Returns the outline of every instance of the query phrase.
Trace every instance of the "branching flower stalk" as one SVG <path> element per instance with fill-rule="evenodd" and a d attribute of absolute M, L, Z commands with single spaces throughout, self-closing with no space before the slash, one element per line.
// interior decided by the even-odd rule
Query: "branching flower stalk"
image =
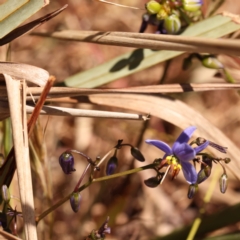
<path fill-rule="evenodd" d="M 78 192 L 81 192 L 92 184 L 92 183 L 104 181 L 120 177 L 146 170 L 150 169 L 154 169 L 157 167 L 157 163 L 153 163 L 153 164 L 146 165 L 142 167 L 133 169 L 119 173 L 114 174 L 109 176 L 106 176 L 98 178 L 93 179 L 84 184 L 80 187 L 78 188 Z M 37 223 L 50 213 L 59 207 L 64 203 L 69 200 L 70 197 L 72 193 L 70 193 L 60 200 L 55 204 L 51 207 L 35 218 Z"/>
<path fill-rule="evenodd" d="M 65 173 L 69 174 L 76 169 L 73 169 L 74 159 L 70 152 L 77 153 L 87 159 L 88 164 L 75 187 L 74 190 L 36 218 L 37 223 L 47 215 L 63 204 L 65 202 L 70 199 L 71 206 L 76 213 L 78 211 L 80 203 L 80 192 L 91 185 L 92 183 L 104 181 L 150 169 L 156 170 L 157 175 L 144 181 L 145 185 L 149 187 L 156 187 L 163 182 L 169 172 L 171 173 L 173 180 L 179 174 L 180 170 L 183 170 L 184 176 L 189 185 L 188 197 L 192 198 L 195 194 L 198 188 L 198 184 L 206 180 L 211 175 L 212 162 L 220 164 L 223 169 L 223 173 L 220 179 L 220 192 L 225 193 L 227 186 L 227 175 L 226 170 L 222 163 L 230 163 L 230 158 L 220 158 L 212 157 L 210 154 L 201 152 L 208 146 L 213 147 L 223 153 L 226 153 L 226 148 L 207 140 L 203 138 L 198 138 L 189 144 L 187 143 L 193 133 L 196 129 L 196 127 L 192 126 L 183 131 L 175 142 L 172 148 L 171 148 L 164 142 L 157 140 L 146 140 L 146 143 L 156 146 L 166 153 L 162 158 L 154 160 L 152 164 L 147 165 L 137 168 L 118 173 L 112 174 L 97 178 L 94 178 L 94 173 L 96 170 L 100 170 L 100 166 L 113 152 L 113 155 L 108 162 L 117 164 L 114 162 L 109 162 L 113 160 L 116 161 L 116 157 L 117 151 L 124 147 L 131 147 L 131 154 L 140 161 L 145 161 L 144 157 L 138 149 L 127 143 L 121 143 L 124 141 L 119 139 L 116 146 L 105 154 L 102 159 L 98 158 L 94 161 L 86 155 L 76 150 L 68 150 L 61 155 L 59 159 L 60 164 Z M 80 186 L 90 166 L 92 168 L 88 181 L 84 185 Z M 196 163 L 201 163 L 201 168 L 197 174 L 195 167 Z M 160 172 L 163 168 L 167 168 L 165 172 Z M 197 144 L 197 147 L 193 148 L 193 144 Z M 73 207 L 75 203 L 79 205 Z M 193 161 L 194 165 L 189 162 Z"/>

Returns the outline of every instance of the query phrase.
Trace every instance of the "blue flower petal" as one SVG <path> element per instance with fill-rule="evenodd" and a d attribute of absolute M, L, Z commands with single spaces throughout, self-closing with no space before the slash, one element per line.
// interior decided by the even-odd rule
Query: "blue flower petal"
<path fill-rule="evenodd" d="M 182 162 L 181 165 L 182 165 L 182 169 L 184 176 L 186 180 L 189 184 L 195 184 L 197 181 L 197 173 L 194 167 L 191 163 L 187 162 Z"/>
<path fill-rule="evenodd" d="M 177 143 L 187 143 L 191 137 L 193 133 L 196 129 L 196 127 L 195 126 L 191 126 L 187 128 L 180 134 L 180 135 L 175 142 L 173 146 L 173 150 L 174 149 L 174 145 Z"/>
<path fill-rule="evenodd" d="M 196 153 L 196 154 L 200 152 L 206 148 L 209 144 L 209 141 L 206 141 L 206 142 L 199 146 L 195 148 L 194 149 Z"/>
<path fill-rule="evenodd" d="M 196 154 L 194 150 L 191 146 L 186 143 L 179 144 L 177 141 L 174 145 L 173 150 L 174 155 L 182 162 L 183 160 L 183 162 L 187 162 L 193 159 L 196 155 Z"/>
<path fill-rule="evenodd" d="M 145 142 L 154 146 L 158 148 L 164 152 L 168 155 L 172 155 L 173 154 L 172 150 L 169 145 L 162 141 L 156 140 L 147 139 L 146 141 L 145 139 Z"/>

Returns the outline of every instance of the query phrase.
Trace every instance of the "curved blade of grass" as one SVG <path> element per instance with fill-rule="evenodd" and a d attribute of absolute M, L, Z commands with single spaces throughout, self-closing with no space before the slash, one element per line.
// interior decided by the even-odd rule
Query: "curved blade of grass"
<path fill-rule="evenodd" d="M 65 79 L 64 83 L 66 86 L 77 87 L 81 87 L 92 88 L 97 87 L 117 79 L 145 69 L 156 64 L 167 60 L 175 57 L 182 54 L 182 52 L 170 51 L 154 51 L 147 49 L 137 49 L 130 53 L 124 54 L 105 63 L 89 70 L 76 74 Z M 230 33 L 231 33 L 240 29 L 240 25 L 233 22 L 231 18 L 224 16 L 220 15 L 216 15 L 216 16 L 209 18 L 189 27 L 182 35 L 185 36 L 196 36 L 210 38 L 218 38 Z"/>
<path fill-rule="evenodd" d="M 196 126 L 198 130 L 197 133 L 203 137 L 217 143 L 222 144 L 228 147 L 228 156 L 232 159 L 231 163 L 226 166 L 234 173 L 238 179 L 239 178 L 238 173 L 240 169 L 240 165 L 239 161 L 238 156 L 240 156 L 240 152 L 239 148 L 216 127 L 212 124 L 199 113 L 184 103 L 179 100 L 168 97 L 160 96 L 159 97 L 133 94 L 95 94 L 89 96 L 89 99 L 92 103 L 116 107 L 132 110 L 139 112 L 148 113 L 151 115 L 158 117 L 175 125 L 182 129 L 184 129 L 189 126 L 192 125 Z M 216 152 L 212 149 L 208 149 L 212 152 Z"/>

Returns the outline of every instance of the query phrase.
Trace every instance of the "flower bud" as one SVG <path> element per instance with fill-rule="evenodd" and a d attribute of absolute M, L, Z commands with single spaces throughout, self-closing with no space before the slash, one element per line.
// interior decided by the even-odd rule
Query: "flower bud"
<path fill-rule="evenodd" d="M 156 187 L 160 184 L 161 181 L 162 180 L 158 178 L 160 177 L 151 177 L 151 178 L 144 180 L 144 184 L 149 187 L 151 188 L 155 188 Z"/>
<path fill-rule="evenodd" d="M 208 68 L 215 69 L 223 69 L 224 67 L 222 63 L 216 58 L 212 56 L 207 56 L 209 57 L 205 57 L 202 61 L 202 65 Z"/>
<path fill-rule="evenodd" d="M 203 3 L 202 0 L 183 0 L 183 7 L 185 11 L 194 12 L 199 10 Z"/>
<path fill-rule="evenodd" d="M 191 184 L 190 186 L 189 184 L 188 197 L 190 199 L 192 199 L 197 191 L 198 189 L 198 185 L 196 184 Z"/>
<path fill-rule="evenodd" d="M 231 159 L 229 158 L 224 158 L 223 161 L 224 159 L 225 164 L 227 164 L 231 162 Z"/>
<path fill-rule="evenodd" d="M 160 9 L 160 10 L 157 14 L 157 16 L 156 16 L 158 20 L 163 20 L 167 18 L 168 17 L 168 13 L 164 10 L 166 9 Z"/>
<path fill-rule="evenodd" d="M 70 153 L 72 152 L 65 151 L 67 152 L 62 153 L 59 158 L 59 162 L 61 167 L 62 167 L 63 172 L 66 174 L 71 174 L 71 172 L 76 171 L 74 168 L 74 158 L 72 154 Z"/>
<path fill-rule="evenodd" d="M 142 162 L 146 161 L 145 160 L 144 156 L 142 154 L 138 148 L 136 147 L 131 147 L 131 155 L 136 159 Z"/>
<path fill-rule="evenodd" d="M 221 193 L 225 193 L 227 189 L 228 182 L 228 178 L 226 174 L 222 174 L 222 175 L 219 180 L 220 185 L 220 189 Z"/>
<path fill-rule="evenodd" d="M 148 2 L 148 4 L 147 2 L 145 6 L 146 8 L 148 13 L 151 14 L 157 14 L 160 10 L 162 7 L 159 3 L 159 2 L 152 0 Z"/>
<path fill-rule="evenodd" d="M 11 198 L 9 190 L 7 186 L 5 185 L 3 185 L 2 188 L 2 197 L 5 203 L 8 203 L 9 202 Z"/>
<path fill-rule="evenodd" d="M 210 175 L 211 173 L 211 167 L 209 166 L 204 166 L 198 173 L 197 179 L 197 183 L 199 184 L 206 180 Z"/>
<path fill-rule="evenodd" d="M 106 175 L 110 175 L 114 174 L 116 167 L 117 169 L 118 164 L 118 160 L 116 156 L 112 156 L 109 160 L 107 164 L 106 171 Z"/>
<path fill-rule="evenodd" d="M 81 200 L 82 198 L 79 192 L 73 192 L 70 197 L 70 204 L 72 208 L 72 210 L 76 213 L 77 213 L 80 207 Z"/>
<path fill-rule="evenodd" d="M 178 33 L 181 28 L 181 24 L 180 20 L 178 16 L 174 14 L 170 15 L 169 17 L 165 18 L 164 23 L 164 28 L 166 29 L 167 33 L 171 34 L 175 34 Z"/>

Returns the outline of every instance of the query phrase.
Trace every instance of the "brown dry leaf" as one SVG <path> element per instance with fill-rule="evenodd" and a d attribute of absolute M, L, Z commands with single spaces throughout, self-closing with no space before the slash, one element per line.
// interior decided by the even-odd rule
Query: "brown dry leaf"
<path fill-rule="evenodd" d="M 92 103 L 115 107 L 123 108 L 140 112 L 149 113 L 150 115 L 158 117 L 175 125 L 183 129 L 191 125 L 196 126 L 198 130 L 197 134 L 205 138 L 217 143 L 221 140 L 221 144 L 228 147 L 228 156 L 233 160 L 227 167 L 234 172 L 239 171 L 240 167 L 237 156 L 240 156 L 240 152 L 237 146 L 217 128 L 199 113 L 181 101 L 173 98 L 161 96 L 151 96 L 128 94 L 100 94 L 96 95 L 90 95 L 89 99 Z M 213 152 L 215 150 L 209 149 Z"/>
<path fill-rule="evenodd" d="M 25 80 L 38 85 L 39 86 L 45 86 L 46 83 L 49 77 L 49 73 L 45 70 L 37 67 L 25 64 L 20 63 L 8 62 L 0 62 L 0 81 L 4 81 L 4 77 L 1 74 L 6 74 L 11 76 L 12 78 L 20 80 Z"/>

